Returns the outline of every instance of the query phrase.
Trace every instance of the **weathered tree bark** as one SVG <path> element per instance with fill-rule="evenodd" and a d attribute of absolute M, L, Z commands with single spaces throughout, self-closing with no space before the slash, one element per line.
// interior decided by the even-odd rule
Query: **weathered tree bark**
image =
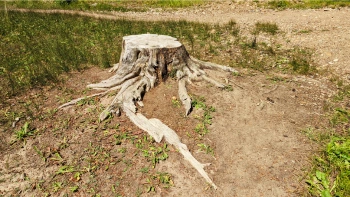
<path fill-rule="evenodd" d="M 116 72 L 112 77 L 97 84 L 91 84 L 86 87 L 103 90 L 105 91 L 88 97 L 104 95 L 111 91 L 119 91 L 111 103 L 100 115 L 100 121 L 104 120 L 110 113 L 115 113 L 119 116 L 122 109 L 133 123 L 147 132 L 159 143 L 164 137 L 167 142 L 175 146 L 179 151 L 204 178 L 209 183 L 216 189 L 218 188 L 212 181 L 204 170 L 204 167 L 208 164 L 202 164 L 195 159 L 189 151 L 186 145 L 182 144 L 176 132 L 165 125 L 158 119 L 148 119 L 137 111 L 136 102 L 139 106 L 143 106 L 142 99 L 145 93 L 158 84 L 166 80 L 169 76 L 177 78 L 179 85 L 178 95 L 185 108 L 186 116 L 191 112 L 191 100 L 186 89 L 186 83 L 191 83 L 193 81 L 202 79 L 211 83 L 220 88 L 224 88 L 226 86 L 207 76 L 203 69 L 213 69 L 231 72 L 237 72 L 234 68 L 228 67 L 198 60 L 190 56 L 183 45 L 173 37 L 162 35 L 147 34 L 133 35 L 123 37 L 121 57 L 119 63 L 115 65 L 109 72 Z M 62 108 L 76 103 L 80 100 L 87 97 L 74 100 L 59 107 Z"/>

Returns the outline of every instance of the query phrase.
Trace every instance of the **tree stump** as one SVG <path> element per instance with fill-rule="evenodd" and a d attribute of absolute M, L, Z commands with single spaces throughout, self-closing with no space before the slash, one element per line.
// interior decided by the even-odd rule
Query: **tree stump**
<path fill-rule="evenodd" d="M 158 119 L 148 119 L 137 111 L 137 105 L 143 106 L 142 99 L 145 93 L 158 84 L 166 80 L 169 76 L 174 77 L 178 80 L 179 88 L 178 92 L 179 97 L 185 108 L 186 116 L 191 112 L 191 100 L 186 89 L 186 84 L 198 80 L 204 80 L 209 82 L 220 88 L 224 88 L 224 85 L 209 77 L 203 69 L 210 69 L 221 70 L 231 72 L 237 72 L 234 68 L 228 67 L 212 63 L 200 61 L 190 56 L 184 46 L 175 38 L 166 35 L 146 34 L 134 35 L 123 37 L 121 57 L 119 63 L 115 65 L 110 71 L 115 73 L 113 76 L 96 84 L 91 84 L 86 87 L 95 89 L 104 90 L 103 92 L 87 96 L 90 97 L 105 95 L 111 91 L 118 91 L 118 93 L 108 107 L 101 113 L 99 117 L 101 121 L 108 117 L 109 113 L 114 113 L 119 116 L 123 110 L 131 121 L 140 128 L 147 132 L 159 143 L 164 137 L 167 142 L 175 146 L 179 151 L 204 178 L 209 183 L 217 190 L 217 187 L 204 170 L 204 167 L 209 164 L 202 164 L 195 159 L 189 151 L 186 145 L 181 142 L 176 132 L 165 125 Z M 76 99 L 59 107 L 58 109 L 74 104 L 86 97 Z"/>

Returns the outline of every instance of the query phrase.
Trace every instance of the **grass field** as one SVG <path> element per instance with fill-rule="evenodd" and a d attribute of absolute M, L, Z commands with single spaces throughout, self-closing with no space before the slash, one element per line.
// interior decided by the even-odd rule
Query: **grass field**
<path fill-rule="evenodd" d="M 49 1 L 45 0 L 34 1 L 22 0 L 20 1 L 15 1 L 3 2 L 5 1 L 0 2 L 0 7 L 4 7 L 6 2 L 6 6 L 12 8 L 17 8 L 40 9 L 62 9 L 73 10 L 96 11 L 119 11 L 123 12 L 132 11 L 144 11 L 148 8 L 181 8 L 193 6 L 198 5 L 205 3 L 205 1 L 201 0 L 146 0 L 136 0 L 132 1 L 120 0 L 116 0 L 108 1 L 104 0 L 100 1 L 70 0 L 71 1 L 63 0 L 53 0 Z"/>
<path fill-rule="evenodd" d="M 17 94 L 27 88 L 45 84 L 49 82 L 61 81 L 59 75 L 63 72 L 82 69 L 94 65 L 109 67 L 114 63 L 118 62 L 121 49 L 120 43 L 123 36 L 127 35 L 147 33 L 164 34 L 175 37 L 185 44 L 191 53 L 200 58 L 208 56 L 219 56 L 218 50 L 229 51 L 237 50 L 241 53 L 233 59 L 226 63 L 234 66 L 247 67 L 262 71 L 276 68 L 286 72 L 292 71 L 296 73 L 307 74 L 314 72 L 309 52 L 305 49 L 282 49 L 278 46 L 269 46 L 265 43 L 250 40 L 240 34 L 238 25 L 233 21 L 223 26 L 180 21 L 153 22 L 118 20 L 113 21 L 93 19 L 85 17 L 55 14 L 21 13 L 11 11 L 7 12 L 1 11 L 0 33 L 1 37 L 0 54 L 4 57 L 0 59 L 0 70 L 2 98 Z M 277 33 L 278 28 L 275 24 L 263 23 L 257 23 L 253 34 L 257 36 L 264 33 L 273 36 Z"/>

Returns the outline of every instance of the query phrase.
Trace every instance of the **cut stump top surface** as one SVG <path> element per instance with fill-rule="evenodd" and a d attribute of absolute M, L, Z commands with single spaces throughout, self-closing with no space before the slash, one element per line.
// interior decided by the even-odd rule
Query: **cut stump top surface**
<path fill-rule="evenodd" d="M 133 48 L 176 48 L 182 46 L 182 44 L 175 38 L 170 36 L 153 34 L 143 34 L 139 35 L 133 35 L 122 37 L 125 42 L 126 46 Z"/>

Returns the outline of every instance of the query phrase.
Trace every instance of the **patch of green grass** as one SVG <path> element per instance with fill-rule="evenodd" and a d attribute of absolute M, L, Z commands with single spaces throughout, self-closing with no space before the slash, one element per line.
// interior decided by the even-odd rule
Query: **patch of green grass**
<path fill-rule="evenodd" d="M 43 0 L 31 1 L 24 0 L 20 1 L 12 1 L 6 2 L 8 8 L 15 8 L 38 9 L 60 9 L 69 10 L 92 11 L 119 11 L 121 12 L 136 11 L 140 12 L 145 11 L 149 8 L 181 8 L 193 6 L 198 5 L 205 3 L 204 0 L 158 0 L 144 0 L 128 1 L 122 0 L 102 1 L 94 0 L 90 1 L 80 0 Z M 1 2 L 0 6 L 4 7 L 5 2 Z"/>
<path fill-rule="evenodd" d="M 70 173 L 74 172 L 74 167 L 72 166 L 61 166 L 56 172 L 56 174 L 59 174 L 57 175 L 61 174 Z"/>
<path fill-rule="evenodd" d="M 205 1 L 203 0 L 146 0 L 144 1 L 140 1 L 149 6 L 154 7 L 174 8 L 181 8 L 193 6 L 198 5 L 205 3 Z"/>
<path fill-rule="evenodd" d="M 52 185 L 52 191 L 55 193 L 61 189 L 63 188 L 64 184 L 61 182 L 54 182 Z"/>
<path fill-rule="evenodd" d="M 211 106 L 207 106 L 205 103 L 205 98 L 200 96 L 191 95 L 192 103 L 192 107 L 196 109 L 203 109 L 204 111 L 203 115 L 200 117 L 196 117 L 198 118 L 200 122 L 196 125 L 195 129 L 194 129 L 196 133 L 197 133 L 201 136 L 203 136 L 208 133 L 209 133 L 208 125 L 211 125 L 212 123 L 212 117 L 211 113 L 214 112 L 215 112 L 215 108 Z"/>
<path fill-rule="evenodd" d="M 207 154 L 210 154 L 214 156 L 214 150 L 208 145 L 204 143 L 201 143 L 196 145 L 199 146 L 201 151 L 203 151 Z"/>
<path fill-rule="evenodd" d="M 334 112 L 330 120 L 331 125 L 334 126 L 335 126 L 339 124 L 349 124 L 350 118 L 350 110 L 342 109 L 344 108 L 335 108 Z M 350 130 L 349 131 L 350 133 Z"/>
<path fill-rule="evenodd" d="M 266 33 L 271 35 L 275 35 L 277 34 L 279 29 L 276 23 L 262 22 L 257 22 L 255 25 L 255 27 L 253 31 L 253 35 L 257 35 L 261 33 Z"/>
<path fill-rule="evenodd" d="M 342 80 L 338 80 L 337 83 L 337 85 L 339 89 L 338 93 L 336 95 L 335 94 L 333 98 L 335 101 L 339 101 L 348 100 L 350 99 L 350 85 L 343 85 L 343 81 Z"/>
<path fill-rule="evenodd" d="M 145 190 L 147 193 L 151 192 L 155 192 L 157 187 L 159 187 L 163 189 L 167 189 L 174 185 L 171 175 L 165 172 L 157 172 L 157 173 L 150 175 L 146 180 L 146 188 Z"/>
<path fill-rule="evenodd" d="M 315 163 L 313 171 L 310 174 L 310 176 L 307 182 L 309 186 L 309 192 L 311 195 L 324 196 L 326 197 L 331 196 L 337 196 L 344 197 L 350 195 L 350 137 L 332 137 L 329 143 L 327 143 L 325 150 L 320 157 L 315 157 L 314 162 Z"/>
<path fill-rule="evenodd" d="M 148 137 L 144 137 L 144 138 L 142 141 L 141 139 L 137 141 L 136 146 L 137 147 L 142 151 L 142 155 L 149 161 L 152 163 L 152 167 L 155 168 L 156 164 L 157 164 L 161 161 L 163 161 L 167 159 L 169 157 L 167 153 L 169 150 L 166 143 L 165 142 L 162 146 L 157 144 L 158 145 L 153 144 L 153 138 L 150 142 L 148 139 L 150 139 Z"/>
<path fill-rule="evenodd" d="M 350 196 L 350 111 L 346 104 L 350 101 L 350 99 L 347 93 L 348 89 L 348 85 L 339 82 L 339 77 L 335 77 L 330 80 L 339 88 L 335 98 L 340 98 L 331 100 L 329 106 L 326 107 L 326 110 L 329 114 L 329 126 L 325 129 L 324 134 L 320 134 L 311 129 L 305 130 L 305 133 L 313 140 L 320 144 L 321 148 L 321 153 L 314 157 L 313 162 L 313 167 L 310 171 L 308 180 L 307 181 L 309 194 L 313 196 L 337 196 L 341 197 Z"/>
<path fill-rule="evenodd" d="M 315 67 L 311 65 L 311 53 L 309 50 L 297 48 L 298 49 L 294 49 L 294 51 L 291 56 L 290 60 L 290 64 L 292 68 L 293 71 L 299 74 L 303 74 L 305 75 L 315 73 L 316 71 Z"/>
<path fill-rule="evenodd" d="M 315 9 L 327 7 L 333 8 L 342 7 L 346 7 L 350 6 L 350 0 L 305 0 L 301 1 L 283 0 L 274 0 L 263 3 L 262 4 L 262 5 L 268 8 L 280 10 L 289 9 L 287 8 L 296 9 Z"/>
<path fill-rule="evenodd" d="M 135 11 L 145 11 L 145 8 L 134 6 L 138 3 L 127 1 L 96 1 L 74 0 L 69 1 L 63 0 L 53 0 L 49 1 L 43 0 L 32 1 L 28 0 L 22 0 L 20 1 L 10 1 L 6 2 L 7 7 L 11 9 L 21 8 L 28 9 L 53 9 L 68 10 L 91 11 L 118 11 L 122 12 Z M 3 7 L 5 2 L 0 2 L 0 6 Z"/>

